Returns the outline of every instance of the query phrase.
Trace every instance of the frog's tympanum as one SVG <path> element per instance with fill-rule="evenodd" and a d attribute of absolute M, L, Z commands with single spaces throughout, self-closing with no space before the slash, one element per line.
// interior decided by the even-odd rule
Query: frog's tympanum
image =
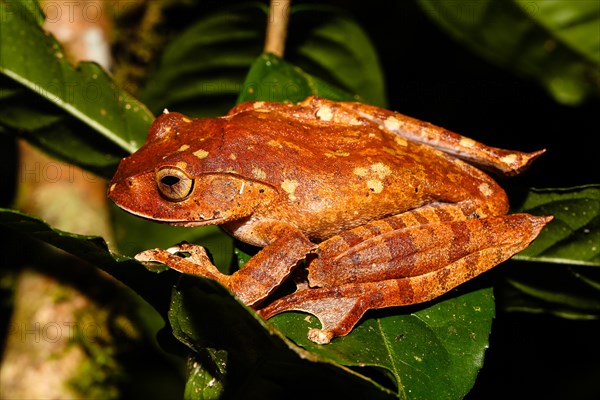
<path fill-rule="evenodd" d="M 215 279 L 265 318 L 293 309 L 313 314 L 321 321 L 322 329 L 311 329 L 307 336 L 316 343 L 328 343 L 332 338 L 348 334 L 367 310 L 429 301 L 498 264 L 529 245 L 551 218 L 522 214 L 506 215 L 509 205 L 504 191 L 480 168 L 510 175 L 520 172 L 541 152 L 525 153 L 491 147 L 430 124 L 400 114 L 364 104 L 332 101 L 311 97 L 298 104 L 251 102 L 238 105 L 225 116 L 217 118 L 190 118 L 175 112 L 166 112 L 154 121 L 145 144 L 134 154 L 122 160 L 109 188 L 109 196 L 118 206 L 135 215 L 155 221 L 182 226 L 219 225 L 238 240 L 263 248 L 232 276 L 219 273 L 202 247 L 185 243 L 168 250 L 154 249 L 139 254 L 136 259 L 147 262 L 160 262 L 183 273 Z M 307 268 L 294 293 L 272 300 L 268 298 L 294 270 L 302 259 Z"/>

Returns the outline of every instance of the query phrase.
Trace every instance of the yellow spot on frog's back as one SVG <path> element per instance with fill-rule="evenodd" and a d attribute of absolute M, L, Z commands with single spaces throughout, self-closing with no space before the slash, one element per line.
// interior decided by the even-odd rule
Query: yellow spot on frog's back
<path fill-rule="evenodd" d="M 383 183 L 379 180 L 373 179 L 367 181 L 367 185 L 370 190 L 375 193 L 381 193 L 383 189 Z"/>
<path fill-rule="evenodd" d="M 110 186 L 109 191 L 113 191 L 116 185 L 116 183 L 114 183 Z"/>
<path fill-rule="evenodd" d="M 395 136 L 394 139 L 395 142 L 399 145 L 406 147 L 408 144 L 406 139 L 400 136 Z"/>
<path fill-rule="evenodd" d="M 229 159 L 234 160 L 238 159 L 237 158 L 236 154 L 231 153 L 229 156 Z"/>
<path fill-rule="evenodd" d="M 295 180 L 284 180 L 281 185 L 282 189 L 287 193 L 290 200 L 296 200 L 296 196 L 294 195 L 295 191 L 299 184 L 299 182 Z"/>
<path fill-rule="evenodd" d="M 353 169 L 353 173 L 356 175 L 363 177 L 367 175 L 368 171 L 366 168 L 361 167 L 357 167 Z"/>
<path fill-rule="evenodd" d="M 257 167 L 256 167 L 252 169 L 252 174 L 258 179 L 264 180 L 267 177 L 265 171 Z"/>
<path fill-rule="evenodd" d="M 392 116 L 389 116 L 384 122 L 384 126 L 386 130 L 393 131 L 398 131 L 400 127 L 400 122 L 396 117 Z"/>
<path fill-rule="evenodd" d="M 339 150 L 332 151 L 328 151 L 324 153 L 325 156 L 330 158 L 333 157 L 347 157 L 351 154 L 347 151 L 337 149 Z"/>
<path fill-rule="evenodd" d="M 179 152 L 187 150 L 190 146 L 186 144 L 182 145 L 177 151 Z"/>
<path fill-rule="evenodd" d="M 182 121 L 187 123 L 191 123 L 193 121 L 190 118 L 186 117 L 182 117 Z"/>
<path fill-rule="evenodd" d="M 480 192 L 485 196 L 491 196 L 493 193 L 493 191 L 489 184 L 488 184 L 484 182 L 480 184 L 478 188 L 479 188 Z"/>
<path fill-rule="evenodd" d="M 374 173 L 381 179 L 385 178 L 386 176 L 390 175 L 391 171 L 390 167 L 387 165 L 383 163 L 379 162 L 372 165 L 371 166 L 371 171 Z"/>
<path fill-rule="evenodd" d="M 280 142 L 274 139 L 271 139 L 268 143 L 267 141 L 267 145 L 274 147 L 278 147 L 281 148 L 282 146 Z"/>
<path fill-rule="evenodd" d="M 195 156 L 200 159 L 206 158 L 209 154 L 210 153 L 205 150 L 201 149 L 199 149 L 191 154 L 193 154 Z"/>
<path fill-rule="evenodd" d="M 333 113 L 330 107 L 326 106 L 321 106 L 318 111 L 317 109 L 316 116 L 317 118 L 324 121 L 331 121 L 333 118 Z"/>
<path fill-rule="evenodd" d="M 253 107 L 254 109 L 258 109 L 263 108 L 265 103 L 262 101 L 256 101 L 258 102 L 254 102 Z"/>
<path fill-rule="evenodd" d="M 515 154 L 510 154 L 501 158 L 501 161 L 507 164 L 511 164 L 515 162 L 517 158 L 517 155 Z"/>

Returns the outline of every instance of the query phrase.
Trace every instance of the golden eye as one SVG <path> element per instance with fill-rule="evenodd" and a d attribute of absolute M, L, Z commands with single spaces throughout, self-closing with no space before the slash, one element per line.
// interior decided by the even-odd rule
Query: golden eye
<path fill-rule="evenodd" d="M 166 166 L 168 167 L 163 167 L 157 170 L 156 175 L 156 182 L 159 190 L 163 196 L 169 200 L 176 201 L 182 201 L 190 195 L 193 189 L 193 185 L 194 181 L 182 170 L 176 167 Z"/>

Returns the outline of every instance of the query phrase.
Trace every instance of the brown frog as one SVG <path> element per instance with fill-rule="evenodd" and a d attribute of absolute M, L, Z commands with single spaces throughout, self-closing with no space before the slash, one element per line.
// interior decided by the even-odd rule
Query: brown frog
<path fill-rule="evenodd" d="M 509 205 L 504 191 L 479 167 L 508 175 L 518 173 L 543 151 L 528 153 L 498 149 L 398 113 L 358 103 L 329 101 L 311 96 L 299 104 L 256 102 L 239 104 L 224 117 L 191 119 L 179 113 L 165 112 L 152 125 L 146 143 L 136 153 L 122 160 L 109 188 L 109 197 L 124 210 L 150 220 L 181 226 L 220 225 L 226 232 L 246 243 L 263 247 L 243 268 L 229 276 L 219 273 L 200 245 L 183 244 L 168 250 L 148 250 L 135 257 L 142 262 L 160 262 L 184 273 L 204 276 L 218 281 L 265 318 L 290 310 L 302 310 L 318 317 L 323 328 L 309 330 L 309 340 L 326 344 L 334 337 L 348 334 L 368 309 L 414 304 L 431 300 L 496 265 L 528 246 L 551 217 L 538 217 L 527 214 L 506 215 Z M 294 293 L 270 302 L 264 300 L 288 277 L 300 261 L 306 259 L 307 275 Z"/>

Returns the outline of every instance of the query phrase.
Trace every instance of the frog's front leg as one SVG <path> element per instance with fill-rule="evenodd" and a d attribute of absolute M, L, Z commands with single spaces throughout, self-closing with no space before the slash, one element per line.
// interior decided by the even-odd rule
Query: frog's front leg
<path fill-rule="evenodd" d="M 322 329 L 312 329 L 309 333 L 309 339 L 318 343 L 327 343 L 334 337 L 348 334 L 367 310 L 372 309 L 415 304 L 431 300 L 500 263 L 527 246 L 551 217 L 537 217 L 527 214 L 507 215 L 427 223 L 420 225 L 409 224 L 363 240 L 359 239 L 361 228 L 349 231 L 348 238 L 354 237 L 355 243 L 344 247 L 337 243 L 333 246 L 341 251 L 336 253 L 331 251 L 329 241 L 340 242 L 338 237 L 327 240 L 320 245 L 325 251 L 317 250 L 318 257 L 309 266 L 309 285 L 313 288 L 301 289 L 272 303 L 258 312 L 266 318 L 288 310 L 304 311 L 315 315 L 321 321 Z M 420 211 L 416 210 L 404 214 L 408 214 Z"/>
<path fill-rule="evenodd" d="M 201 246 L 185 243 L 167 250 L 155 249 L 145 251 L 137 255 L 136 260 L 144 262 L 160 262 L 182 273 L 206 277 L 217 281 L 234 293 L 244 304 L 251 306 L 256 305 L 278 287 L 284 279 L 288 276 L 299 261 L 304 259 L 308 253 L 315 249 L 316 245 L 309 241 L 304 234 L 295 228 L 284 224 L 270 223 L 261 223 L 246 229 L 247 233 L 254 236 L 255 240 L 262 241 L 268 244 L 245 264 L 243 268 L 230 275 L 220 273 L 210 260 Z M 180 257 L 176 253 L 188 253 L 189 257 Z"/>

